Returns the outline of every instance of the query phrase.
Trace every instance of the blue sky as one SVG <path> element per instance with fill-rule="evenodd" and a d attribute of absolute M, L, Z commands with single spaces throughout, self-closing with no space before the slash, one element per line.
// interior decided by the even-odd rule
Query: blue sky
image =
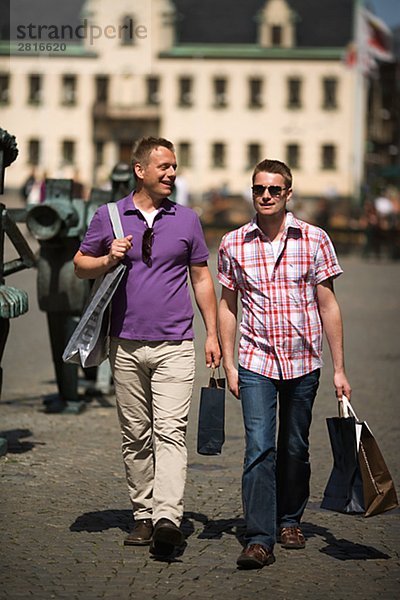
<path fill-rule="evenodd" d="M 370 0 L 365 4 L 368 5 L 369 4 L 373 8 L 373 12 L 385 22 L 391 28 L 397 25 L 400 25 L 400 0 Z"/>

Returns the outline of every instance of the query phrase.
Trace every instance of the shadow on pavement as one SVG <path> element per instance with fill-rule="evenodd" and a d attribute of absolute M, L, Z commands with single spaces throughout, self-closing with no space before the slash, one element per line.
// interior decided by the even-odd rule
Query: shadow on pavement
<path fill-rule="evenodd" d="M 339 560 L 365 560 L 390 559 L 391 557 L 371 546 L 367 546 L 350 541 L 346 539 L 338 539 L 331 533 L 329 529 L 309 523 L 303 522 L 302 526 L 305 537 L 308 538 L 317 536 L 322 537 L 327 544 L 324 548 L 320 549 L 320 552 Z"/>
<path fill-rule="evenodd" d="M 183 518 L 181 527 L 186 539 L 195 532 L 195 527 L 192 521 L 197 521 L 203 525 L 203 531 L 198 535 L 199 539 L 220 539 L 223 534 L 235 535 L 239 542 L 242 538 L 244 533 L 244 520 L 239 518 L 212 520 L 202 513 L 185 512 Z M 118 528 L 125 532 L 129 532 L 133 524 L 132 511 L 130 510 L 106 509 L 106 510 L 90 512 L 82 514 L 74 521 L 70 527 L 70 531 L 77 532 L 98 532 L 114 528 Z"/>
<path fill-rule="evenodd" d="M 114 528 L 118 528 L 125 532 L 129 532 L 132 525 L 132 511 L 128 510 L 108 509 L 109 510 L 98 511 L 85 513 L 78 517 L 70 527 L 70 531 L 76 532 L 80 532 L 84 531 L 89 532 L 98 532 Z"/>
<path fill-rule="evenodd" d="M 307 522 L 303 522 L 302 527 L 306 538 L 319 536 L 328 544 L 319 551 L 338 560 L 365 560 L 390 559 L 391 557 L 371 546 L 367 546 L 344 539 L 337 539 L 327 528 Z M 185 512 L 182 523 L 182 531 L 187 539 L 196 531 L 193 521 L 200 522 L 204 529 L 198 535 L 198 539 L 219 539 L 225 534 L 234 535 L 240 544 L 244 545 L 245 526 L 242 518 L 222 519 L 209 519 L 204 513 Z M 132 526 L 132 510 L 107 509 L 107 510 L 85 513 L 77 518 L 70 527 L 70 531 L 77 532 L 98 532 L 118 527 L 121 531 L 129 532 Z M 182 555 L 187 543 L 172 557 L 168 557 L 169 562 L 173 558 Z M 18 430 L 23 432 L 27 430 Z"/>
<path fill-rule="evenodd" d="M 21 404 L 21 407 L 25 408 L 26 407 L 35 407 L 36 405 L 41 403 L 43 399 L 43 395 L 38 395 L 34 396 L 25 396 L 11 399 L 7 400 L 2 400 L 2 404 L 11 406 Z"/>
<path fill-rule="evenodd" d="M 27 452 L 31 450 L 37 445 L 45 445 L 41 442 L 27 441 L 21 441 L 21 438 L 25 438 L 29 437 L 33 435 L 32 431 L 28 429 L 13 429 L 15 430 L 1 431 L 0 433 L 0 437 L 7 439 L 8 453 L 21 454 Z"/>
<path fill-rule="evenodd" d="M 189 512 L 185 512 L 182 528 L 186 536 L 187 537 L 193 533 L 195 529 L 191 521 L 192 520 L 199 522 L 203 525 L 203 531 L 198 536 L 199 539 L 220 539 L 224 533 L 225 534 L 234 535 L 241 544 L 243 539 L 245 530 L 244 521 L 242 518 L 223 519 L 210 519 L 205 515 L 201 513 Z M 191 533 L 186 533 L 189 527 L 191 528 Z"/>

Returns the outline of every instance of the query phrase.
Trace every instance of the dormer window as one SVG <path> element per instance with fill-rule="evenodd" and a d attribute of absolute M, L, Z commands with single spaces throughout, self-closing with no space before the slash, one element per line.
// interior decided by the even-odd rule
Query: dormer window
<path fill-rule="evenodd" d="M 271 42 L 273 47 L 280 47 L 282 44 L 282 26 L 280 25 L 272 25 L 271 28 Z"/>
<path fill-rule="evenodd" d="M 287 0 L 266 0 L 263 7 L 259 12 L 257 16 L 258 24 L 258 41 L 261 47 L 268 48 L 291 48 L 295 46 L 295 23 L 296 19 L 295 14 L 291 7 L 291 3 Z"/>
<path fill-rule="evenodd" d="M 126 46 L 134 44 L 135 28 L 135 23 L 133 17 L 129 15 L 125 15 L 122 19 L 120 28 L 121 44 L 122 45 Z"/>

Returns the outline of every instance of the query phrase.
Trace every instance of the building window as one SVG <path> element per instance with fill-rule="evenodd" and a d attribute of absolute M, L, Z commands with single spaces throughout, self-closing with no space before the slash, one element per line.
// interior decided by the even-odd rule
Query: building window
<path fill-rule="evenodd" d="M 42 98 L 42 79 L 41 75 L 30 75 L 29 78 L 28 104 L 37 105 L 41 104 Z"/>
<path fill-rule="evenodd" d="M 323 78 L 322 85 L 323 83 L 323 108 L 327 110 L 333 109 L 337 109 L 337 93 L 338 83 L 336 78 Z"/>
<path fill-rule="evenodd" d="M 121 23 L 120 32 L 121 45 L 129 46 L 134 44 L 134 32 L 135 28 L 134 19 L 130 15 L 125 15 L 122 19 Z"/>
<path fill-rule="evenodd" d="M 271 30 L 271 38 L 272 46 L 280 47 L 282 44 L 282 26 L 278 25 L 272 25 Z"/>
<path fill-rule="evenodd" d="M 250 143 L 247 147 L 247 165 L 248 169 L 252 169 L 260 162 L 261 158 L 261 148 L 260 144 L 256 143 Z"/>
<path fill-rule="evenodd" d="M 8 74 L 0 74 L 0 105 L 4 105 L 9 103 L 9 96 L 10 78 Z"/>
<path fill-rule="evenodd" d="M 302 81 L 298 78 L 288 78 L 288 108 L 292 108 L 292 109 L 301 107 L 301 95 Z"/>
<path fill-rule="evenodd" d="M 99 141 L 95 142 L 95 166 L 103 165 L 104 161 L 104 142 L 102 141 Z"/>
<path fill-rule="evenodd" d="M 262 79 L 249 79 L 249 108 L 262 108 L 262 91 L 263 83 Z"/>
<path fill-rule="evenodd" d="M 70 140 L 64 140 L 62 143 L 62 160 L 64 165 L 71 165 L 75 163 L 75 142 Z"/>
<path fill-rule="evenodd" d="M 62 79 L 62 104 L 65 105 L 71 106 L 76 104 L 76 89 L 77 79 L 75 75 L 64 75 Z"/>
<path fill-rule="evenodd" d="M 214 143 L 212 146 L 212 168 L 221 168 L 225 167 L 226 157 L 226 147 L 224 143 Z"/>
<path fill-rule="evenodd" d="M 331 144 L 327 144 L 322 146 L 322 158 L 321 156 L 322 161 L 321 168 L 324 170 L 332 170 L 336 169 L 336 147 Z"/>
<path fill-rule="evenodd" d="M 36 139 L 31 139 L 28 143 L 28 161 L 30 165 L 34 166 L 38 166 L 40 163 L 40 141 Z"/>
<path fill-rule="evenodd" d="M 180 142 L 178 145 L 178 163 L 179 167 L 190 167 L 192 163 L 192 156 L 191 158 L 192 151 L 191 144 L 188 142 Z"/>
<path fill-rule="evenodd" d="M 289 167 L 293 169 L 299 169 L 300 167 L 300 148 L 298 144 L 292 143 L 294 144 L 288 144 L 286 147 L 286 161 Z"/>
<path fill-rule="evenodd" d="M 219 108 L 223 108 L 227 106 L 227 80 L 224 78 L 215 78 L 213 83 L 214 89 L 214 107 Z"/>
<path fill-rule="evenodd" d="M 184 107 L 188 107 L 192 106 L 192 95 L 193 81 L 191 77 L 180 77 L 179 80 L 179 95 L 178 102 L 179 106 Z"/>
<path fill-rule="evenodd" d="M 160 81 L 158 77 L 148 77 L 146 81 L 147 86 L 147 90 L 146 101 L 148 105 L 156 106 L 160 104 Z"/>
<path fill-rule="evenodd" d="M 109 86 L 109 78 L 106 76 L 97 76 L 95 79 L 95 93 L 96 103 L 103 104 L 108 104 Z"/>

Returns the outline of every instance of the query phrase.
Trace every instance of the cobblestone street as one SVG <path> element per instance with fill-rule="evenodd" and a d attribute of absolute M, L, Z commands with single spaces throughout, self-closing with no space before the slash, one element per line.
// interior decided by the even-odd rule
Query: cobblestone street
<path fill-rule="evenodd" d="M 3 360 L 3 392 L 0 407 L 0 431 L 9 439 L 9 452 L 0 459 L 2 533 L 0 599 L 71 600 L 111 599 L 166 600 L 215 600 L 224 597 L 234 600 L 259 598 L 284 599 L 369 599 L 394 600 L 399 595 L 400 510 L 395 510 L 366 520 L 363 516 L 347 516 L 319 509 L 332 464 L 325 418 L 337 414 L 328 349 L 326 344 L 325 365 L 314 413 L 311 441 L 312 480 L 310 501 L 303 520 L 307 544 L 305 551 L 288 551 L 276 546 L 276 563 L 259 571 L 242 571 L 235 569 L 243 526 L 240 490 L 243 453 L 243 429 L 239 402 L 228 393 L 226 404 L 226 440 L 221 457 L 206 457 L 196 454 L 196 430 L 200 387 L 208 382 L 202 353 L 203 333 L 198 314 L 196 318 L 197 373 L 188 435 L 189 463 L 183 528 L 186 535 L 186 547 L 173 562 L 152 559 L 146 547 L 124 547 L 123 540 L 131 524 L 131 514 L 120 449 L 120 439 L 114 397 L 92 401 L 81 414 L 46 415 L 43 411 L 43 397 L 56 391 L 45 317 L 37 308 L 34 270 L 10 276 L 6 283 L 29 292 L 30 311 L 12 322 Z M 366 420 L 373 431 L 400 493 L 399 435 L 400 311 L 400 263 L 363 261 L 357 256 L 340 257 L 344 272 L 335 285 L 343 313 L 348 376 L 353 388 L 353 404 L 359 417 Z M 209 263 L 215 266 L 215 253 Z"/>

